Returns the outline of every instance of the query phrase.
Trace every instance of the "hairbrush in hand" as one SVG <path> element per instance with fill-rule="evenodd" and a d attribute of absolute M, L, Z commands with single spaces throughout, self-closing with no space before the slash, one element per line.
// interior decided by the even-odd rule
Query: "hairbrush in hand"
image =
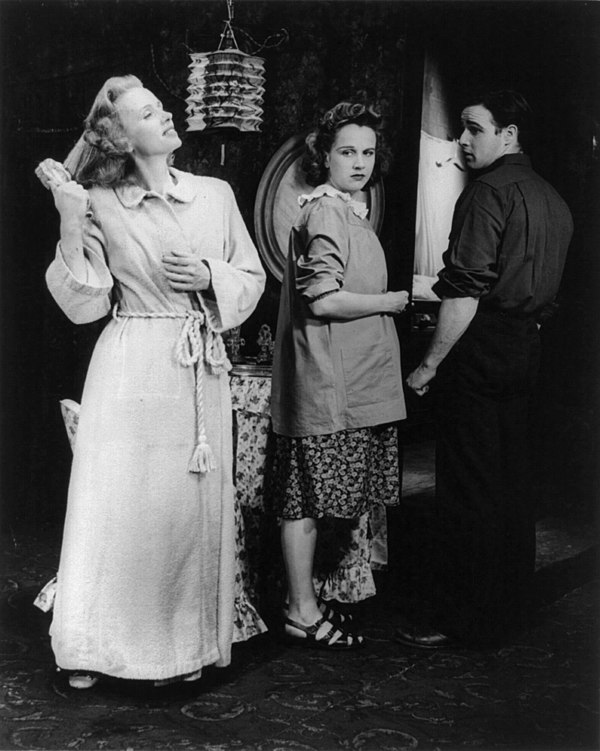
<path fill-rule="evenodd" d="M 55 188 L 64 183 L 69 182 L 72 178 L 70 174 L 66 169 L 63 164 L 49 157 L 41 162 L 35 170 L 36 175 L 44 187 L 48 189 Z"/>

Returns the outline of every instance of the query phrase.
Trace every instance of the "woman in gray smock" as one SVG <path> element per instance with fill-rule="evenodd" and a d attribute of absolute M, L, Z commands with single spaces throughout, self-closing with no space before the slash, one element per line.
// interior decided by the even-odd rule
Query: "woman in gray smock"
<path fill-rule="evenodd" d="M 307 151 L 303 162 L 309 184 L 317 186 L 312 193 L 299 198 L 301 209 L 290 234 L 288 259 L 283 281 L 277 327 L 272 386 L 272 416 L 276 442 L 274 469 L 274 491 L 281 520 L 281 537 L 289 597 L 284 629 L 288 638 L 302 645 L 333 649 L 358 648 L 364 641 L 349 619 L 338 612 L 331 603 L 320 602 L 314 589 L 313 572 L 318 520 L 326 518 L 355 519 L 366 513 L 374 500 L 388 504 L 399 503 L 399 467 L 396 422 L 406 417 L 402 384 L 400 352 L 393 316 L 402 312 L 408 303 L 407 291 L 387 292 L 387 272 L 383 249 L 366 216 L 366 205 L 358 200 L 361 191 L 378 177 L 381 118 L 374 110 L 363 105 L 341 102 L 323 116 L 316 130 L 307 137 Z"/>

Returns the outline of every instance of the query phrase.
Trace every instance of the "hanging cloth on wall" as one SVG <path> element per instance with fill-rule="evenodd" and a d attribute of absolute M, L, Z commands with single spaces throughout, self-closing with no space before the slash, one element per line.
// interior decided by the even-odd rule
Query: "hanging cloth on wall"
<path fill-rule="evenodd" d="M 421 130 L 417 201 L 414 269 L 414 273 L 428 277 L 436 277 L 438 272 L 443 267 L 442 254 L 447 248 L 454 206 L 467 181 L 467 175 L 458 142 L 439 139 Z"/>

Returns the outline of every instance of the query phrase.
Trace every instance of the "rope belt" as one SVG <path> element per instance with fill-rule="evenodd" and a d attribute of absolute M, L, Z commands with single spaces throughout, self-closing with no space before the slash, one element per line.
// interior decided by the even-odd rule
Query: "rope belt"
<path fill-rule="evenodd" d="M 183 367 L 194 367 L 195 377 L 196 435 L 196 444 L 188 466 L 189 472 L 204 473 L 216 469 L 216 461 L 207 440 L 205 424 L 203 390 L 203 363 L 209 366 L 213 375 L 229 371 L 231 367 L 221 335 L 212 329 L 203 311 L 197 310 L 188 310 L 182 313 L 160 312 L 126 312 L 119 310 L 118 304 L 113 307 L 112 315 L 114 319 L 128 318 L 179 319 L 184 321 L 175 348 L 176 361 Z"/>

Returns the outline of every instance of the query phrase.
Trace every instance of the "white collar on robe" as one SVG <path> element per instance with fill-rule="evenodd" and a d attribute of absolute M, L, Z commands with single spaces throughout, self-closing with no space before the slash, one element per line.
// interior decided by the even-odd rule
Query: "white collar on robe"
<path fill-rule="evenodd" d="M 329 184 L 323 184 L 315 188 L 311 194 L 303 194 L 298 197 L 298 204 L 302 207 L 308 202 L 326 195 L 332 197 L 338 197 L 348 203 L 355 215 L 362 219 L 366 219 L 369 210 L 366 205 L 353 199 L 349 193 L 340 191 Z"/>
<path fill-rule="evenodd" d="M 194 198 L 196 194 L 196 187 L 188 174 L 174 168 L 169 168 L 169 172 L 174 181 L 166 190 L 165 195 L 172 198 L 177 201 L 185 203 L 190 203 Z M 139 205 L 145 197 L 158 195 L 153 191 L 148 191 L 134 183 L 123 183 L 115 188 L 116 195 L 126 208 L 133 208 Z"/>

